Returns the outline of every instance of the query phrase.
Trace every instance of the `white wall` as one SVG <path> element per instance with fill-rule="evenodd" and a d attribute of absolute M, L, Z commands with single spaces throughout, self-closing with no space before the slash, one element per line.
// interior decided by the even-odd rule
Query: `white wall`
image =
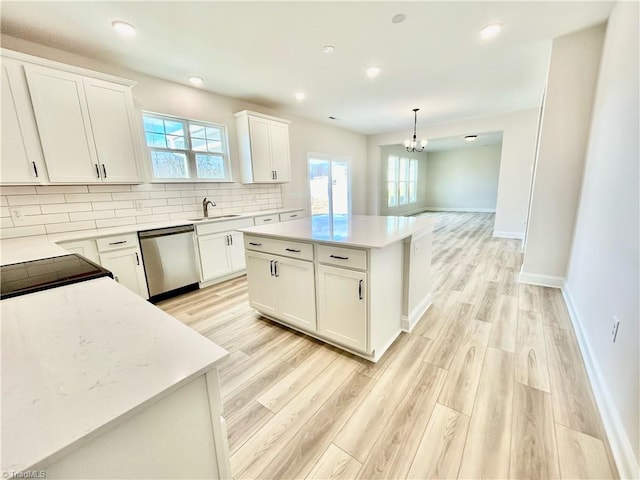
<path fill-rule="evenodd" d="M 494 234 L 507 236 L 522 237 L 524 233 L 537 131 L 539 109 L 531 109 L 521 111 L 469 119 L 437 125 L 425 126 L 417 126 L 420 138 L 442 138 L 476 133 L 503 131 L 503 138 Z M 380 169 L 380 146 L 403 143 L 410 131 L 402 130 L 368 137 L 369 193 L 369 214 L 379 214 Z"/>
<path fill-rule="evenodd" d="M 639 181 L 639 129 L 639 67 L 638 2 L 616 4 L 608 22 L 586 154 L 586 162 L 565 289 L 565 295 L 578 321 L 577 327 L 587 365 L 592 367 L 589 372 L 622 478 L 639 478 L 638 463 L 640 458 L 639 391 L 640 366 L 639 350 L 640 296 Z M 610 334 L 613 314 L 621 321 L 615 345 Z"/>
<path fill-rule="evenodd" d="M 556 38 L 553 43 L 540 131 L 539 145 L 521 278 L 524 281 L 560 286 L 566 272 L 581 182 L 592 109 L 605 29 L 604 24 Z"/>
<path fill-rule="evenodd" d="M 292 181 L 282 186 L 282 203 L 284 207 L 303 207 L 309 210 L 308 197 L 309 187 L 307 177 L 307 151 L 328 153 L 350 158 L 352 177 L 352 207 L 355 214 L 367 213 L 367 185 L 366 136 L 354 132 L 294 116 L 282 110 L 268 108 L 213 93 L 200 89 L 160 79 L 89 58 L 8 36 L 2 34 L 2 47 L 53 60 L 131 79 L 138 82 L 132 91 L 137 109 L 151 111 L 227 125 L 233 177 L 240 178 L 237 157 L 237 145 L 234 113 L 246 109 L 258 111 L 291 120 L 290 133 Z"/>
<path fill-rule="evenodd" d="M 499 172 L 500 168 L 501 144 L 494 144 L 485 146 L 432 152 L 428 152 L 427 161 L 426 204 L 427 209 L 446 210 L 495 211 L 497 200 Z"/>
<path fill-rule="evenodd" d="M 417 152 L 409 153 L 403 145 L 386 145 L 381 148 L 380 169 L 381 173 L 379 190 L 380 194 L 379 203 L 379 215 L 409 215 L 423 211 L 425 206 L 426 188 L 427 156 L 427 152 Z M 387 202 L 387 180 L 386 176 L 389 155 L 394 155 L 401 157 L 418 160 L 418 179 L 416 201 L 417 202 L 405 205 L 400 205 L 396 207 L 388 207 Z"/>

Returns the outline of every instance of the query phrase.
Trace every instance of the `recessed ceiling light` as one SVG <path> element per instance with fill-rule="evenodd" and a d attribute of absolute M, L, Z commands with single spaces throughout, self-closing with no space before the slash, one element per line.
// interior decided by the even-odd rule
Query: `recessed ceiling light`
<path fill-rule="evenodd" d="M 295 99 L 299 101 L 303 101 L 305 98 L 305 93 L 303 92 L 296 92 L 294 95 Z"/>
<path fill-rule="evenodd" d="M 200 77 L 194 76 L 190 76 L 189 79 L 190 83 L 194 85 L 195 86 L 201 86 L 203 83 L 203 79 Z"/>
<path fill-rule="evenodd" d="M 392 22 L 392 23 L 396 24 L 401 23 L 406 20 L 406 15 L 401 13 L 393 16 L 391 20 Z"/>
<path fill-rule="evenodd" d="M 374 78 L 378 76 L 382 69 L 378 66 L 371 66 L 366 69 L 366 73 L 369 78 Z"/>
<path fill-rule="evenodd" d="M 128 23 L 121 21 L 113 21 L 111 24 L 115 31 L 119 34 L 125 37 L 130 37 L 134 36 L 136 32 L 136 27 Z"/>
<path fill-rule="evenodd" d="M 491 24 L 484 27 L 480 32 L 480 34 L 481 38 L 485 39 L 489 39 L 494 37 L 500 33 L 502 29 L 502 25 L 497 23 L 495 24 Z"/>
<path fill-rule="evenodd" d="M 477 139 L 477 135 L 468 135 L 464 137 L 464 140 L 468 142 L 472 142 L 476 140 Z"/>
<path fill-rule="evenodd" d="M 331 54 L 335 52 L 335 47 L 331 45 L 327 45 L 323 47 L 323 53 L 327 54 Z"/>

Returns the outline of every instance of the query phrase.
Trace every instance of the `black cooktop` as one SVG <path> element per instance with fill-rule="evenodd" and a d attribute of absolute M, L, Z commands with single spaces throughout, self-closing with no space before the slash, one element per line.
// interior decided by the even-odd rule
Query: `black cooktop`
<path fill-rule="evenodd" d="M 4 299 L 93 279 L 108 276 L 113 278 L 113 273 L 77 254 L 70 254 L 61 256 L 0 266 L 0 299 Z"/>

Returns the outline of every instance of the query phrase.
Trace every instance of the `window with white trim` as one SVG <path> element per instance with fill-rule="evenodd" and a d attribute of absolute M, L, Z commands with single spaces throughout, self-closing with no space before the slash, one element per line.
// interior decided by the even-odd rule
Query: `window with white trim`
<path fill-rule="evenodd" d="M 222 125 L 150 113 L 143 113 L 143 120 L 145 139 L 149 154 L 153 179 L 165 181 L 217 181 L 222 182 L 231 181 L 226 127 Z"/>
<path fill-rule="evenodd" d="M 417 202 L 418 160 L 392 155 L 388 156 L 387 175 L 388 207 L 395 207 Z"/>

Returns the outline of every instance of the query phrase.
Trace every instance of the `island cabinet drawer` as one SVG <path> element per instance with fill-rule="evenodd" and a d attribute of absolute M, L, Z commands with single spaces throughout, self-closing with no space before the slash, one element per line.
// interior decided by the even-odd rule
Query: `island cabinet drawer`
<path fill-rule="evenodd" d="M 312 261 L 313 259 L 313 245 L 309 243 L 290 241 L 283 239 L 276 239 L 260 237 L 256 237 L 249 235 L 244 235 L 245 249 L 257 251 L 289 257 Z"/>
<path fill-rule="evenodd" d="M 275 214 L 271 215 L 266 215 L 258 216 L 254 217 L 254 224 L 257 226 L 261 225 L 265 225 L 275 223 L 279 223 L 280 219 L 278 214 Z"/>
<path fill-rule="evenodd" d="M 129 233 L 127 234 L 118 235 L 107 237 L 97 238 L 96 243 L 98 252 L 106 252 L 126 248 L 138 248 L 138 238 L 136 233 Z"/>
<path fill-rule="evenodd" d="M 317 245 L 317 259 L 320 263 L 361 270 L 367 270 L 367 254 L 366 250 L 341 247 L 325 245 Z"/>

